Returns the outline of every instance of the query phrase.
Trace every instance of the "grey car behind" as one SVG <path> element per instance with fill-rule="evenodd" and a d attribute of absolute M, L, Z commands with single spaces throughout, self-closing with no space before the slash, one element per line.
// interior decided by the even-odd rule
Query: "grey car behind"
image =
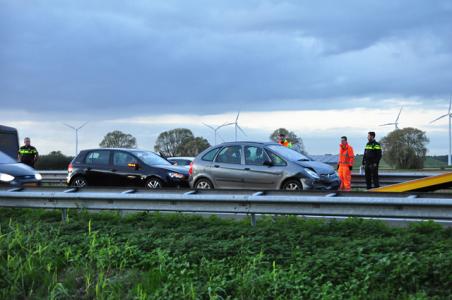
<path fill-rule="evenodd" d="M 305 155 L 275 143 L 243 142 L 231 142 L 211 147 L 199 154 L 191 164 L 189 182 L 191 188 L 200 189 L 259 189 L 274 190 L 278 189 L 293 190 L 309 190 L 313 189 L 330 190 L 337 190 L 340 185 L 339 177 L 332 167 L 323 163 L 314 161 Z"/>

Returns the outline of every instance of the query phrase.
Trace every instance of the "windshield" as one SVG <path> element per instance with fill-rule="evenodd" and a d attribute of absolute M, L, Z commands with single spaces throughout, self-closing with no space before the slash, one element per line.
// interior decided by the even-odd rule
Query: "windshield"
<path fill-rule="evenodd" d="M 0 151 L 0 164 L 12 164 L 17 162 L 15 161 L 11 158 L 11 157 Z"/>
<path fill-rule="evenodd" d="M 291 161 L 311 161 L 311 159 L 304 155 L 298 152 L 281 145 L 272 145 L 268 146 L 268 148 L 276 153 Z"/>
<path fill-rule="evenodd" d="M 135 151 L 132 153 L 149 165 L 171 165 L 171 163 L 160 156 L 152 152 L 148 151 Z"/>

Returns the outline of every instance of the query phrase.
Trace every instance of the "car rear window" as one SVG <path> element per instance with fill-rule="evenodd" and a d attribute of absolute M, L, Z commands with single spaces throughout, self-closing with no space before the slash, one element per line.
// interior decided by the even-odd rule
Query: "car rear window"
<path fill-rule="evenodd" d="M 205 154 L 202 158 L 202 160 L 207 161 L 213 161 L 216 155 L 219 150 L 219 148 L 215 148 L 211 150 Z"/>
<path fill-rule="evenodd" d="M 85 163 L 88 164 L 104 165 L 108 165 L 109 164 L 110 156 L 110 151 L 104 150 L 96 150 L 98 151 L 93 151 L 88 153 L 85 159 Z"/>

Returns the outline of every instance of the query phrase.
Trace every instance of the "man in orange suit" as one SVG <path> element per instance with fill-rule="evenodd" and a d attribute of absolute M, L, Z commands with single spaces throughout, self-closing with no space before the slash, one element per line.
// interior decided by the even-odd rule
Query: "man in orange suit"
<path fill-rule="evenodd" d="M 342 135 L 341 142 L 339 152 L 339 158 L 337 168 L 341 183 L 339 190 L 344 191 L 351 191 L 351 173 L 354 161 L 354 152 L 352 146 L 348 144 L 347 137 Z"/>

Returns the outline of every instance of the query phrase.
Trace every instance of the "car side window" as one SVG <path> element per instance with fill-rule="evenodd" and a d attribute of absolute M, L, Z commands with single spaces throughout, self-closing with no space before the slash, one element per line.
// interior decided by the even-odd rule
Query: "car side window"
<path fill-rule="evenodd" d="M 274 166 L 285 166 L 287 165 L 285 161 L 282 158 L 270 151 L 267 151 L 268 154 L 270 158 L 271 159 Z"/>
<path fill-rule="evenodd" d="M 87 154 L 85 161 L 86 164 L 103 165 L 107 165 L 109 164 L 110 156 L 110 151 L 104 150 L 99 150 L 97 151 L 93 151 Z"/>
<path fill-rule="evenodd" d="M 218 152 L 219 148 L 214 148 L 216 149 L 213 149 L 206 153 L 202 158 L 203 161 L 213 161 L 215 157 L 215 156 Z"/>
<path fill-rule="evenodd" d="M 118 152 L 114 152 L 113 159 L 113 164 L 116 166 L 126 167 L 129 165 L 127 164 L 132 164 L 137 163 L 137 159 L 133 156 L 128 153 L 117 151 Z"/>
<path fill-rule="evenodd" d="M 245 164 L 250 165 L 263 165 L 266 158 L 266 156 L 265 152 L 261 147 L 251 146 L 245 146 Z"/>
<path fill-rule="evenodd" d="M 216 162 L 222 163 L 237 164 L 241 164 L 241 146 L 227 146 L 229 147 L 224 147 L 219 153 L 216 159 Z"/>

